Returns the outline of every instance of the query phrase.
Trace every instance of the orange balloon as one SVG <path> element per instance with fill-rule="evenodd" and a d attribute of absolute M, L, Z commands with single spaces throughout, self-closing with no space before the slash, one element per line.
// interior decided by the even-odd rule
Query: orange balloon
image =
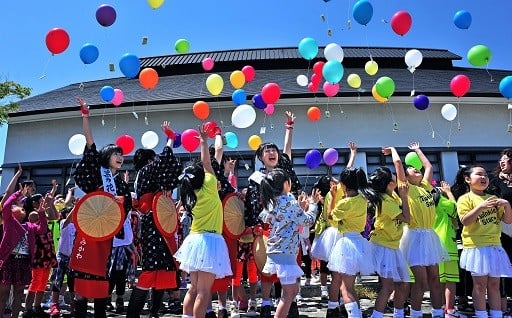
<path fill-rule="evenodd" d="M 146 89 L 153 89 L 158 84 L 159 78 L 158 73 L 152 68 L 145 68 L 140 72 L 139 77 L 139 81 L 142 87 Z"/>
<path fill-rule="evenodd" d="M 198 101 L 194 103 L 193 108 L 193 112 L 196 117 L 201 120 L 205 120 L 209 115 L 209 106 L 207 102 L 203 101 Z"/>
<path fill-rule="evenodd" d="M 315 106 L 313 106 L 309 108 L 307 112 L 307 116 L 310 120 L 314 122 L 319 120 L 321 117 L 321 112 L 319 108 Z"/>
<path fill-rule="evenodd" d="M 384 103 L 388 101 L 388 99 L 383 97 L 379 95 L 376 89 L 376 85 L 373 85 L 372 90 L 372 94 L 375 100 L 381 103 Z"/>

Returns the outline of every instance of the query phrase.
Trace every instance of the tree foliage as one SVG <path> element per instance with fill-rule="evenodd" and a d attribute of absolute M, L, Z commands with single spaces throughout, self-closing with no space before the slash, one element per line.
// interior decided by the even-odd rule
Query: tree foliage
<path fill-rule="evenodd" d="M 19 108 L 18 101 L 30 95 L 32 89 L 21 85 L 13 81 L 4 81 L 0 83 L 0 126 L 8 122 L 9 113 L 16 112 Z"/>

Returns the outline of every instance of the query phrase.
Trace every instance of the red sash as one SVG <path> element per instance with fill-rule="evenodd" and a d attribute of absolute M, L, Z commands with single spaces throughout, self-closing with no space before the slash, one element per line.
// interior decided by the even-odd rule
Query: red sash
<path fill-rule="evenodd" d="M 104 241 L 94 241 L 88 240 L 77 231 L 75 241 L 70 259 L 70 268 L 77 271 L 102 277 L 107 277 L 106 268 L 111 252 L 113 239 L 109 239 Z"/>

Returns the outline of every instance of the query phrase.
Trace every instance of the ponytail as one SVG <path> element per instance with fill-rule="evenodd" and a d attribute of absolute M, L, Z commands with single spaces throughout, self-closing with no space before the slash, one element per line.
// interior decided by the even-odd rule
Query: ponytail
<path fill-rule="evenodd" d="M 264 208 L 266 208 L 271 204 L 275 206 L 276 202 L 275 198 L 283 193 L 284 189 L 284 182 L 291 182 L 289 175 L 283 169 L 277 168 L 267 174 L 262 180 L 260 184 L 260 199 Z"/>
<path fill-rule="evenodd" d="M 197 201 L 197 197 L 195 191 L 199 189 L 203 186 L 205 175 L 204 169 L 202 163 L 199 161 L 193 161 L 183 170 L 182 174 L 178 178 L 181 182 L 180 194 L 180 198 L 186 210 L 192 212 L 193 209 Z"/>

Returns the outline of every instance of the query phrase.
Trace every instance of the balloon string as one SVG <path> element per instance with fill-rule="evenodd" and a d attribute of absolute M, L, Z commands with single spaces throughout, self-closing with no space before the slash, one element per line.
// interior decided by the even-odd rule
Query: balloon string
<path fill-rule="evenodd" d="M 415 94 L 415 72 L 413 72 L 412 75 L 412 89 Z M 411 96 L 414 96 L 414 94 L 411 94 Z"/>
<path fill-rule="evenodd" d="M 392 106 L 389 102 L 388 100 L 385 104 L 389 114 L 390 114 L 390 118 L 391 117 L 394 128 L 394 130 L 396 125 L 397 127 L 397 125 L 392 108 Z"/>
<path fill-rule="evenodd" d="M 370 48 L 368 37 L 367 28 L 365 24 L 364 29 L 364 31 L 366 43 L 367 48 L 370 60 L 373 61 L 373 59 Z"/>
<path fill-rule="evenodd" d="M 426 110 L 426 114 L 428 122 L 429 125 L 431 130 L 432 138 L 435 138 L 435 132 L 430 118 L 428 110 Z"/>
<path fill-rule="evenodd" d="M 323 148 L 323 142 L 322 142 L 320 134 L 318 124 L 318 120 L 316 123 L 315 121 L 316 128 L 318 139 L 319 147 L 322 148 Z"/>
<path fill-rule="evenodd" d="M 490 81 L 491 83 L 495 81 L 494 80 L 491 74 L 488 69 L 488 64 L 487 62 L 485 69 L 490 78 Z"/>
<path fill-rule="evenodd" d="M 43 70 L 43 74 L 38 78 L 40 79 L 44 79 L 46 76 L 46 71 L 49 64 L 50 60 L 52 56 L 49 56 L 48 60 L 47 61 L 44 66 Z"/>
<path fill-rule="evenodd" d="M 460 132 L 461 128 L 461 127 L 460 116 L 461 116 L 459 108 L 460 108 L 460 98 L 457 98 L 457 128 Z"/>
<path fill-rule="evenodd" d="M 325 8 L 325 21 L 327 25 L 327 34 L 330 35 L 332 35 L 328 32 L 331 30 L 329 22 L 327 6 L 327 2 L 323 2 L 326 4 L 324 4 Z"/>
<path fill-rule="evenodd" d="M 117 106 L 115 109 L 114 124 L 113 130 L 114 132 L 117 128 Z"/>
<path fill-rule="evenodd" d="M 351 9 L 352 7 L 351 2 L 350 0 L 348 1 L 347 12 L 347 28 L 348 30 L 351 28 L 351 24 L 350 15 Z"/>

